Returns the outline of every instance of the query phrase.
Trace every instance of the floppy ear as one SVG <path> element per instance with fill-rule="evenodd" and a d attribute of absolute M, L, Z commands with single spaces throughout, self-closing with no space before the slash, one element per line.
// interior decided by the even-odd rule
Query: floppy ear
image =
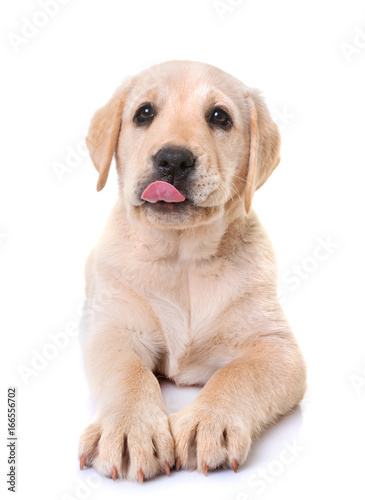
<path fill-rule="evenodd" d="M 96 111 L 91 121 L 86 139 L 86 143 L 93 163 L 96 169 L 99 173 L 99 177 L 97 185 L 97 191 L 100 191 L 105 185 L 107 180 L 110 167 L 116 148 L 121 126 L 121 116 L 124 102 L 128 89 L 127 85 L 123 83 L 115 92 L 113 96 L 103 107 Z"/>
<path fill-rule="evenodd" d="M 251 91 L 246 96 L 250 114 L 250 147 L 248 168 L 244 193 L 245 197 L 245 207 L 246 213 L 249 213 L 251 206 L 254 192 L 263 185 L 276 167 L 280 161 L 280 146 L 281 142 L 279 130 L 277 126 L 271 117 L 266 105 L 261 97 L 256 91 Z"/>

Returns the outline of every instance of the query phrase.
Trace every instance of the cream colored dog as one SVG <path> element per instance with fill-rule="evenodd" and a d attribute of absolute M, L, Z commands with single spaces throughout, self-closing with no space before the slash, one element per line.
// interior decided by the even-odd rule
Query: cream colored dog
<path fill-rule="evenodd" d="M 98 190 L 104 188 L 112 159 L 115 154 L 120 195 L 98 244 L 89 257 L 86 268 L 86 285 L 89 326 L 85 355 L 86 372 L 97 407 L 97 418 L 82 434 L 79 447 L 80 467 L 91 466 L 108 477 L 143 481 L 175 466 L 204 471 L 230 465 L 234 471 L 246 460 L 252 441 L 262 430 L 298 404 L 305 390 L 305 363 L 277 299 L 276 265 L 270 242 L 251 206 L 254 193 L 266 180 L 279 163 L 280 135 L 259 93 L 215 67 L 195 62 L 168 62 L 151 68 L 125 82 L 106 105 L 97 111 L 92 120 L 87 139 L 91 158 L 99 173 Z M 156 373 L 162 375 L 180 385 L 204 385 L 195 401 L 167 418 Z"/>

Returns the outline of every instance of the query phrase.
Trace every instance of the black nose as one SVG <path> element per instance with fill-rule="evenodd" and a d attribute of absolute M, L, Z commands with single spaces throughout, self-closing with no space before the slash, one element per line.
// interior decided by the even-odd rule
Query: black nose
<path fill-rule="evenodd" d="M 188 148 L 180 147 L 164 147 L 157 152 L 153 159 L 154 164 L 163 177 L 167 177 L 169 181 L 173 181 L 175 179 L 182 179 L 188 175 L 194 167 L 195 163 L 195 156 Z"/>

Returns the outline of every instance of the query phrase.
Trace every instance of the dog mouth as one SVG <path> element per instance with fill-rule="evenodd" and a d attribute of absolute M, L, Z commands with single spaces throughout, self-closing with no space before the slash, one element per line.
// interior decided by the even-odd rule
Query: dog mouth
<path fill-rule="evenodd" d="M 156 214 L 160 214 L 166 216 L 173 215 L 177 216 L 182 216 L 183 214 L 187 215 L 188 212 L 185 212 L 194 205 L 186 198 L 183 202 L 177 203 L 171 203 L 163 201 L 159 201 L 155 203 L 145 202 L 145 206 L 151 210 Z"/>
<path fill-rule="evenodd" d="M 158 204 L 164 203 L 168 205 L 178 203 L 182 203 L 186 201 L 186 197 L 174 186 L 167 182 L 161 181 L 157 181 L 148 185 L 141 195 L 141 199 L 149 203 Z"/>
<path fill-rule="evenodd" d="M 194 204 L 172 184 L 164 181 L 155 181 L 148 185 L 142 193 L 141 198 L 144 202 L 145 206 L 149 207 L 156 212 L 160 212 L 162 214 L 175 214 L 184 212 L 184 208 L 185 208 Z"/>

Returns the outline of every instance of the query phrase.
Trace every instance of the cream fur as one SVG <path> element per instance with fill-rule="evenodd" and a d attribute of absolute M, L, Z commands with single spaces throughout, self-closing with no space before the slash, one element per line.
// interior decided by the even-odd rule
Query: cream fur
<path fill-rule="evenodd" d="M 85 351 L 85 366 L 92 394 L 97 404 L 97 418 L 81 435 L 79 452 L 81 461 L 110 477 L 124 477 L 131 480 L 150 478 L 175 465 L 205 471 L 226 465 L 235 469 L 245 461 L 252 441 L 262 430 L 299 403 L 305 390 L 305 364 L 277 298 L 275 257 L 268 238 L 251 206 L 254 191 L 264 183 L 280 160 L 280 136 L 259 93 L 216 68 L 199 63 L 171 62 L 156 66 L 127 81 L 93 118 L 87 142 L 94 163 L 100 175 L 98 190 L 105 185 L 113 153 L 116 157 L 120 186 L 120 195 L 98 244 L 89 257 L 86 268 L 87 313 L 90 325 Z M 191 206 L 183 212 L 157 213 L 140 199 L 140 194 L 154 174 L 151 158 L 164 145 L 188 146 L 199 160 L 190 187 Z M 155 374 L 161 374 L 182 385 L 200 384 L 205 385 L 194 402 L 168 418 L 165 413 L 160 389 Z M 235 123 L 231 131 L 212 131 L 206 123 L 205 110 L 212 104 L 226 105 Z M 131 121 L 136 108 L 143 102 L 155 102 L 158 112 L 151 126 L 141 131 Z"/>

